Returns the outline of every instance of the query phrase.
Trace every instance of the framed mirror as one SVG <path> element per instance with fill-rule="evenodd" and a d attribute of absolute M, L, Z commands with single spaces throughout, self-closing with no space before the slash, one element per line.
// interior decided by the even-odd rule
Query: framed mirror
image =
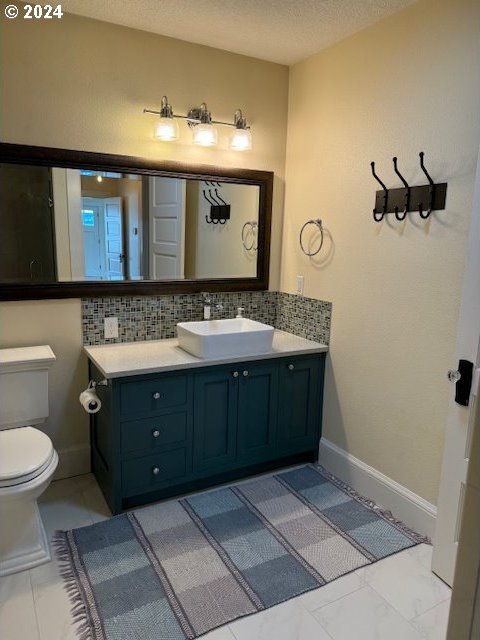
<path fill-rule="evenodd" d="M 0 300 L 120 295 L 153 295 L 197 292 L 202 290 L 219 291 L 260 290 L 268 288 L 273 173 L 243 169 L 234 169 L 149 160 L 131 157 L 2 143 L 0 147 Z"/>

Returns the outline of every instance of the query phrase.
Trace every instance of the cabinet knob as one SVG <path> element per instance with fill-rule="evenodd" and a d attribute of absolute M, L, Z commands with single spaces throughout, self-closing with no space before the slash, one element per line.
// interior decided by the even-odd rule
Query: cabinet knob
<path fill-rule="evenodd" d="M 294 364 L 288 364 L 288 369 L 291 370 L 289 371 L 294 370 Z"/>
<path fill-rule="evenodd" d="M 243 376 L 246 377 L 250 374 L 249 373 L 248 370 L 244 370 L 243 372 Z"/>
<path fill-rule="evenodd" d="M 161 395 L 159 392 L 154 392 L 153 394 L 153 398 L 156 400 L 160 399 Z"/>
<path fill-rule="evenodd" d="M 154 475 L 158 475 L 160 472 L 160 468 L 157 466 L 156 466 L 152 468 L 152 474 Z"/>
<path fill-rule="evenodd" d="M 239 372 L 238 371 L 234 371 L 232 375 L 234 378 L 238 378 L 239 374 Z"/>
<path fill-rule="evenodd" d="M 154 429 L 152 432 L 152 434 L 154 438 L 158 438 L 160 434 L 160 431 L 158 429 Z"/>

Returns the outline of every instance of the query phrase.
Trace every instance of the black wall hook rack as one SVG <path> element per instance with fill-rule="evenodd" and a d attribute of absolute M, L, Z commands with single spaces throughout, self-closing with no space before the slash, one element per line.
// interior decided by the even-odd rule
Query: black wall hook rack
<path fill-rule="evenodd" d="M 375 163 L 371 161 L 371 168 L 372 174 L 382 187 L 382 190 L 377 191 L 373 217 L 376 222 L 380 222 L 386 214 L 394 213 L 398 221 L 404 220 L 408 212 L 417 211 L 422 219 L 427 219 L 434 210 L 445 210 L 447 183 L 435 184 L 424 164 L 424 152 L 419 152 L 420 167 L 427 178 L 429 184 L 418 186 L 410 186 L 398 169 L 398 157 L 393 158 L 394 171 L 403 183 L 404 187 L 392 189 L 388 189 L 384 183 L 375 172 Z"/>
<path fill-rule="evenodd" d="M 209 224 L 220 224 L 224 225 L 230 219 L 231 205 L 227 204 L 223 198 L 219 195 L 218 190 L 222 185 L 218 182 L 205 181 L 205 184 L 209 186 L 208 196 L 205 189 L 203 191 L 203 195 L 205 199 L 210 205 L 210 215 L 205 215 L 206 222 Z M 214 193 L 212 195 L 212 187 Z"/>

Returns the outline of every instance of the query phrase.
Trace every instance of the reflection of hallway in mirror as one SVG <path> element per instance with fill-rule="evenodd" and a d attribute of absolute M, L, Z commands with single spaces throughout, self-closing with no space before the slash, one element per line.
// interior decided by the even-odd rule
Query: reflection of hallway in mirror
<path fill-rule="evenodd" d="M 106 257 L 110 263 L 106 270 L 108 276 L 100 279 L 117 280 L 134 280 L 143 279 L 144 273 L 142 266 L 142 240 L 143 236 L 142 205 L 142 181 L 141 176 L 133 174 L 124 174 L 113 172 L 103 172 L 82 170 L 81 183 L 81 193 L 83 198 L 93 198 L 111 202 L 113 198 L 119 200 L 121 204 L 121 214 L 117 218 L 120 222 L 114 222 L 115 212 L 113 206 L 110 212 L 111 222 L 111 229 L 108 234 L 110 242 L 110 255 Z M 122 231 L 116 239 L 115 235 L 117 231 Z M 121 264 L 117 264 L 120 256 Z"/>
<path fill-rule="evenodd" d="M 257 274 L 258 260 L 256 235 L 244 237 L 245 227 L 257 230 L 261 206 L 259 185 L 228 178 L 214 181 L 201 179 L 200 174 L 187 179 L 184 174 L 163 175 L 138 173 L 125 173 L 90 167 L 81 168 L 29 166 L 1 163 L 0 208 L 3 212 L 0 228 L 0 239 L 3 249 L 0 261 L 0 282 L 70 282 L 159 281 L 237 278 L 254 278 Z"/>
<path fill-rule="evenodd" d="M 81 210 L 84 249 L 85 279 L 90 280 L 122 280 L 124 276 L 124 261 L 125 257 L 124 250 L 122 211 L 122 202 L 120 197 L 106 198 L 100 198 L 82 197 L 82 212 Z"/>

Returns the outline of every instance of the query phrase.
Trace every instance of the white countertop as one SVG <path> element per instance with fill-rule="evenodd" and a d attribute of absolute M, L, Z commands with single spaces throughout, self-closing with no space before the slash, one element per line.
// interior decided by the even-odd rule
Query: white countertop
<path fill-rule="evenodd" d="M 267 353 L 209 359 L 202 359 L 188 353 L 179 347 L 177 338 L 151 341 L 141 341 L 126 343 L 120 343 L 83 347 L 89 358 L 106 378 L 113 378 L 144 374 L 202 367 L 220 364 L 268 359 L 280 357 L 320 353 L 328 351 L 328 346 L 296 336 L 292 334 L 275 329 L 272 350 Z"/>

